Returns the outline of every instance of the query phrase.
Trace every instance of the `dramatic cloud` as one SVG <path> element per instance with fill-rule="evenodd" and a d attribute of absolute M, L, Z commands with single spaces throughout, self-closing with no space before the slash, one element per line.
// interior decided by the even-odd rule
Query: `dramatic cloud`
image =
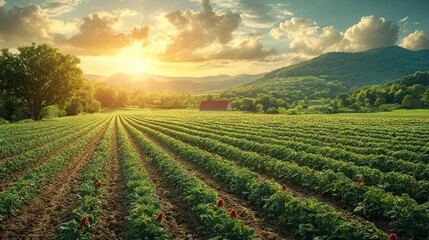
<path fill-rule="evenodd" d="M 69 38 L 63 35 L 57 35 L 55 39 L 55 43 L 73 53 L 80 55 L 111 55 L 116 53 L 121 49 L 130 44 L 136 40 L 141 40 L 147 38 L 149 30 L 149 26 L 135 26 L 130 32 L 124 33 L 119 33 L 115 32 L 116 28 L 121 25 L 121 16 L 123 12 L 119 11 L 114 14 L 103 12 L 94 13 L 84 18 L 80 24 L 79 33 Z"/>
<path fill-rule="evenodd" d="M 320 28 L 315 21 L 310 19 L 296 18 L 294 17 L 280 24 L 278 28 L 272 28 L 271 33 L 273 38 L 278 39 L 283 36 L 287 36 L 291 40 L 289 44 L 289 52 L 297 54 L 303 59 L 313 57 L 331 51 L 361 51 L 369 49 L 392 45 L 397 41 L 398 37 L 399 27 L 395 24 L 382 18 L 378 18 L 373 16 L 366 16 L 361 18 L 360 22 L 350 27 L 343 33 L 338 31 L 332 26 Z"/>
<path fill-rule="evenodd" d="M 50 16 L 58 16 L 71 11 L 73 10 L 84 1 L 82 0 L 45 0 L 45 2 L 42 6 Z"/>
<path fill-rule="evenodd" d="M 262 58 L 272 51 L 262 51 L 262 44 L 259 37 L 256 41 L 245 40 L 238 44 L 234 34 L 237 31 L 242 20 L 239 14 L 230 12 L 217 15 L 211 7 L 209 0 L 202 0 L 202 9 L 199 13 L 191 10 L 181 11 L 173 11 L 166 15 L 168 22 L 176 29 L 176 34 L 169 36 L 169 41 L 160 57 L 163 61 L 201 61 L 208 60 L 213 57 L 225 59 L 241 59 L 248 55 L 252 59 Z M 234 44 L 238 47 L 245 47 L 248 49 L 240 51 L 236 50 Z M 221 52 L 219 52 L 219 48 L 215 49 L 215 47 L 220 44 Z M 255 56 L 254 53 L 259 53 L 259 56 Z"/>
<path fill-rule="evenodd" d="M 377 48 L 385 46 L 394 45 L 398 39 L 399 28 L 398 25 L 390 21 L 387 21 L 383 18 L 379 18 L 372 16 L 366 16 L 361 18 L 360 22 L 347 29 L 344 35 L 347 42 L 346 45 L 346 49 L 353 51 L 358 51 L 365 50 L 373 48 Z"/>
<path fill-rule="evenodd" d="M 401 46 L 408 49 L 412 50 L 416 50 L 429 49 L 429 39 L 425 36 L 424 32 L 420 30 L 416 30 L 416 31 L 410 34 L 402 40 Z"/>
<path fill-rule="evenodd" d="M 293 18 L 280 24 L 279 28 L 272 29 L 271 34 L 275 39 L 278 39 L 285 34 L 291 41 L 289 45 L 289 52 L 303 55 L 299 59 L 304 59 L 319 55 L 327 51 L 331 51 L 336 50 L 343 39 L 343 35 L 332 26 L 323 28 L 320 32 L 320 27 L 312 20 L 292 17 Z"/>
<path fill-rule="evenodd" d="M 33 42 L 49 42 L 51 38 L 50 20 L 43 9 L 36 5 L 32 5 L 23 8 L 15 6 L 6 11 L 2 6 L 0 9 L 0 41 L 1 47 L 15 47 L 23 44 L 27 44 Z"/>

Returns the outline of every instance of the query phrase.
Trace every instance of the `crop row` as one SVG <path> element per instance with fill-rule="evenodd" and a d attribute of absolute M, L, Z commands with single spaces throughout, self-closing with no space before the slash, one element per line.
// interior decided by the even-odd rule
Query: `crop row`
<path fill-rule="evenodd" d="M 102 201 L 105 196 L 105 191 L 103 187 L 106 172 L 107 162 L 110 156 L 110 152 L 114 121 L 110 121 L 107 129 L 95 150 L 89 162 L 84 171 L 81 183 L 77 190 L 76 199 L 76 205 L 72 212 L 72 219 L 62 224 L 57 237 L 64 240 L 71 239 L 90 239 L 96 223 L 99 217 L 102 213 L 101 209 Z"/>
<path fill-rule="evenodd" d="M 238 167 L 234 162 L 222 160 L 222 158 L 203 151 L 196 147 L 188 145 L 162 133 L 143 126 L 143 125 L 132 122 L 131 125 L 155 138 L 167 147 L 179 155 L 182 159 L 187 160 L 212 174 L 215 179 L 223 182 L 228 185 L 230 191 L 248 200 L 252 203 L 263 208 L 297 234 L 301 235 L 304 239 L 311 239 L 316 237 L 323 238 L 331 238 L 335 236 L 338 239 L 363 239 L 369 237 L 380 239 L 385 239 L 384 233 L 377 229 L 373 224 L 369 223 L 362 225 L 356 221 L 347 221 L 340 216 L 336 211 L 324 205 L 313 199 L 303 200 L 296 199 L 289 191 L 284 191 L 280 185 L 273 181 L 267 181 L 261 178 L 255 178 L 255 173 L 246 168 Z"/>
<path fill-rule="evenodd" d="M 128 136 L 122 124 L 117 125 L 118 141 L 118 147 L 122 170 L 124 174 L 125 188 L 125 194 L 127 202 L 127 208 L 128 212 L 127 221 L 127 237 L 134 239 L 170 239 L 171 235 L 162 228 L 162 221 L 156 221 L 157 216 L 162 212 L 160 202 L 156 193 L 155 185 L 152 183 L 144 169 L 143 159 L 140 159 L 139 153 L 136 150 L 132 145 Z"/>
<path fill-rule="evenodd" d="M 258 126 L 258 129 L 282 132 L 281 135 L 298 137 L 301 136 L 316 136 L 321 140 L 327 140 L 332 139 L 336 142 L 343 142 L 354 146 L 367 148 L 367 146 L 385 148 L 390 145 L 392 150 L 406 150 L 413 151 L 422 149 L 427 151 L 427 147 L 428 135 L 424 135 L 425 127 L 420 125 L 416 130 L 420 133 L 413 132 L 408 125 L 403 134 L 394 130 L 394 125 L 386 124 L 377 128 L 386 128 L 387 125 L 389 130 L 381 135 L 371 133 L 375 130 L 370 130 L 368 126 L 364 128 L 354 128 L 347 130 L 347 126 L 352 126 L 356 124 L 349 121 L 343 122 L 329 122 L 325 120 L 320 122 L 314 123 L 315 119 L 311 119 L 311 124 L 305 124 L 306 118 L 298 118 L 302 122 L 294 123 L 290 117 L 287 122 L 282 121 L 270 122 L 257 121 L 246 118 L 230 119 L 223 118 L 221 122 L 217 119 L 201 118 L 189 119 L 189 121 L 197 123 L 202 122 L 206 122 L 207 124 L 214 123 L 218 125 L 228 126 L 236 128 L 246 128 L 250 126 Z M 367 143 L 365 146 L 361 143 Z M 391 145 L 393 142 L 395 145 Z"/>
<path fill-rule="evenodd" d="M 144 153 L 148 156 L 148 160 L 156 167 L 158 171 L 180 194 L 185 203 L 192 207 L 192 211 L 198 218 L 204 227 L 205 232 L 208 236 L 220 239 L 255 239 L 255 230 L 247 228 L 242 221 L 230 217 L 225 209 L 216 207 L 216 204 L 219 198 L 218 193 L 208 186 L 194 175 L 189 173 L 181 167 L 179 163 L 171 157 L 153 142 L 149 140 L 132 126 L 127 123 L 124 123 L 129 132 L 136 140 Z"/>
<path fill-rule="evenodd" d="M 34 168 L 14 182 L 9 185 L 8 190 L 0 193 L 0 221 L 3 221 L 8 214 L 17 212 L 22 205 L 22 204 L 26 203 L 42 191 L 45 185 L 52 180 L 56 173 L 66 165 L 68 161 L 76 156 L 85 146 L 89 144 L 102 129 L 105 125 L 100 125 L 95 127 L 88 133 L 80 138 L 76 143 L 62 151 L 45 162 L 45 163 L 38 167 Z"/>
<path fill-rule="evenodd" d="M 42 147 L 34 149 L 19 155 L 13 157 L 7 161 L 0 163 L 0 181 L 3 182 L 7 180 L 8 176 L 26 168 L 26 167 L 44 157 L 49 155 L 52 152 L 58 149 L 79 138 L 84 135 L 96 126 L 100 124 L 107 119 L 102 119 L 81 129 L 75 129 L 70 133 L 63 135 L 61 135 L 65 133 L 53 134 L 53 135 L 56 140 L 46 144 Z"/>
<path fill-rule="evenodd" d="M 301 167 L 294 163 L 282 161 L 268 156 L 262 156 L 256 153 L 246 152 L 230 145 L 218 142 L 219 136 L 212 134 L 191 131 L 181 128 L 176 131 L 154 125 L 147 122 L 143 123 L 139 122 L 156 130 L 167 134 L 177 139 L 180 139 L 191 144 L 226 157 L 252 169 L 261 170 L 279 178 L 283 179 L 287 182 L 296 185 L 327 193 L 335 197 L 344 203 L 353 206 L 363 214 L 368 217 L 384 216 L 386 219 L 390 219 L 392 227 L 405 236 L 412 236 L 426 233 L 429 229 L 427 222 L 429 222 L 428 207 L 424 205 L 420 206 L 413 200 L 406 196 L 395 196 L 380 189 L 359 184 L 349 179 L 342 174 L 329 171 L 315 171 L 307 167 Z M 228 137 L 221 137 L 227 141 Z M 175 129 L 171 125 L 169 128 Z"/>
<path fill-rule="evenodd" d="M 355 166 L 354 164 L 331 159 L 324 157 L 319 154 L 311 154 L 301 151 L 298 152 L 285 146 L 248 140 L 246 139 L 254 137 L 250 134 L 240 134 L 241 138 L 238 137 L 225 131 L 215 131 L 209 128 L 205 128 L 184 124 L 174 123 L 167 124 L 159 121 L 155 124 L 166 127 L 172 128 L 176 130 L 206 137 L 238 147 L 244 150 L 260 153 L 262 152 L 269 156 L 284 160 L 292 160 L 300 165 L 310 167 L 319 170 L 325 170 L 329 169 L 334 171 L 343 173 L 351 179 L 356 180 L 361 177 L 367 185 L 381 187 L 387 191 L 397 194 L 407 193 L 420 202 L 424 202 L 428 201 L 429 189 L 429 181 L 417 181 L 412 177 L 404 174 L 393 172 L 384 173 L 376 169 L 372 169 L 365 166 Z M 150 121 L 152 124 L 156 121 Z"/>
<path fill-rule="evenodd" d="M 92 124 L 93 122 L 97 122 L 100 120 L 100 116 L 96 118 L 89 118 L 82 121 L 77 121 L 71 122 L 67 125 L 55 123 L 54 126 L 60 126 L 50 130 L 46 130 L 42 129 L 38 132 L 30 134 L 29 133 L 22 136 L 12 135 L 7 137 L 7 141 L 6 141 L 0 145 L 0 159 L 3 158 L 12 156 L 16 154 L 20 154 L 25 151 L 39 147 L 47 143 L 58 140 L 59 136 L 65 136 L 73 133 L 80 129 Z"/>
<path fill-rule="evenodd" d="M 396 160 L 419 163 L 429 163 L 429 147 L 417 146 L 415 141 L 405 143 L 396 139 L 383 144 L 377 139 L 367 137 L 363 138 L 354 139 L 347 136 L 341 137 L 338 130 L 332 132 L 328 135 L 323 132 L 313 132 L 308 129 L 292 129 L 290 128 L 278 130 L 264 126 L 260 126 L 249 124 L 220 124 L 216 124 L 218 128 L 229 131 L 240 132 L 252 132 L 257 126 L 258 130 L 258 136 L 262 137 L 266 137 L 275 142 L 280 140 L 287 141 L 293 140 L 297 147 L 304 149 L 309 145 L 322 145 L 318 149 L 325 154 L 337 159 L 348 158 L 353 161 L 358 157 L 363 157 L 362 154 L 366 155 L 371 154 L 376 155 L 369 157 L 373 159 L 384 158 L 392 162 Z M 192 124 L 200 126 L 206 126 L 212 124 L 208 122 L 196 122 Z M 384 155 L 389 156 L 387 159 Z"/>

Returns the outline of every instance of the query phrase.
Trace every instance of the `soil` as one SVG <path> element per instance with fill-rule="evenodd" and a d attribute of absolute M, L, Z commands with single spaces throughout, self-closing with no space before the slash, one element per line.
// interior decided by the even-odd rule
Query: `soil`
<path fill-rule="evenodd" d="M 192 239 L 208 239 L 207 235 L 202 232 L 199 228 L 201 224 L 188 205 L 184 203 L 182 198 L 171 183 L 170 183 L 158 172 L 153 164 L 148 160 L 135 140 L 129 135 L 131 142 L 135 149 L 139 152 L 144 165 L 145 170 L 152 182 L 156 187 L 156 193 L 160 200 L 161 207 L 165 216 L 165 229 L 173 235 L 175 239 L 187 240 Z"/>
<path fill-rule="evenodd" d="M 93 235 L 93 239 L 125 239 L 126 226 L 125 219 L 128 214 L 127 212 L 125 196 L 125 187 L 124 178 L 118 154 L 117 131 L 117 119 L 115 119 L 115 126 L 113 132 L 110 157 L 108 163 L 108 169 L 105 178 L 105 189 L 107 193 L 104 201 L 102 207 L 103 214 L 95 226 L 95 230 Z"/>
<path fill-rule="evenodd" d="M 107 123 L 102 130 L 97 135 L 81 152 L 68 162 L 68 164 L 53 177 L 54 179 L 46 186 L 44 191 L 33 199 L 29 204 L 23 207 L 17 216 L 13 216 L 6 220 L 5 228 L 0 231 L 1 239 L 51 239 L 57 232 L 61 224 L 71 219 L 71 212 L 74 208 L 75 204 L 75 196 L 85 168 L 107 127 Z"/>

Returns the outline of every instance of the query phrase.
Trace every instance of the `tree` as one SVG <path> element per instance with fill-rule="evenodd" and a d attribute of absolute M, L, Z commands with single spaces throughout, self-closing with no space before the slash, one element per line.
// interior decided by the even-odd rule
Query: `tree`
<path fill-rule="evenodd" d="M 51 105 L 64 103 L 71 97 L 79 86 L 82 78 L 82 71 L 77 65 L 81 62 L 77 57 L 70 55 L 64 55 L 57 49 L 45 44 L 40 45 L 32 44 L 31 46 L 18 47 L 19 54 L 12 53 L 7 49 L 2 49 L 0 57 L 0 91 L 3 90 L 9 97 L 18 99 L 24 105 L 31 115 L 32 120 L 40 120 L 42 108 Z"/>
<path fill-rule="evenodd" d="M 95 95 L 96 99 L 101 103 L 101 107 L 109 107 L 113 105 L 117 100 L 118 96 L 118 91 L 112 87 L 108 86 L 102 86 L 98 88 L 97 89 Z"/>

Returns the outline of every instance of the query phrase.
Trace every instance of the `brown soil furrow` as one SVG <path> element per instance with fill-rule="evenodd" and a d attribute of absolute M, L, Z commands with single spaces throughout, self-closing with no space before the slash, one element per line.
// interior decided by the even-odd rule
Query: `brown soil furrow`
<path fill-rule="evenodd" d="M 168 183 L 148 160 L 135 140 L 129 135 L 132 144 L 139 152 L 145 168 L 146 172 L 156 187 L 156 193 L 160 200 L 161 208 L 166 217 L 165 229 L 173 235 L 175 239 L 209 239 L 198 228 L 201 226 L 199 221 L 192 212 L 191 208 L 183 201 L 180 195 L 169 182 Z"/>
<path fill-rule="evenodd" d="M 59 153 L 65 149 L 69 146 L 73 145 L 75 143 L 79 140 L 79 137 L 76 138 L 60 147 L 53 150 L 45 156 L 40 158 L 34 162 L 30 164 L 21 170 L 15 172 L 9 175 L 8 174 L 7 180 L 4 181 L 6 182 L 1 183 L 0 188 L 1 191 L 6 191 L 9 185 L 10 184 L 14 182 L 19 178 L 24 175 L 31 170 L 43 164 L 43 163 Z M 86 135 L 86 134 L 92 130 L 92 129 L 87 130 L 82 136 Z M 39 148 L 41 148 L 45 147 L 45 145 L 43 145 Z"/>
<path fill-rule="evenodd" d="M 66 222 L 70 219 L 70 215 L 75 205 L 75 196 L 79 185 L 81 181 L 84 169 L 91 157 L 97 145 L 107 128 L 107 123 L 102 130 L 79 154 L 69 161 L 67 165 L 54 176 L 52 182 L 47 185 L 43 193 L 34 198 L 28 205 L 24 206 L 16 217 L 12 217 L 8 220 L 4 230 L 1 233 L 3 239 L 51 239 L 57 232 L 61 223 Z"/>
<path fill-rule="evenodd" d="M 126 228 L 125 223 L 125 219 L 128 214 L 126 209 L 125 190 L 124 176 L 122 171 L 118 154 L 117 135 L 117 119 L 115 119 L 115 123 L 112 140 L 110 158 L 108 164 L 108 169 L 105 178 L 105 188 L 107 192 L 102 208 L 103 213 L 96 225 L 93 238 L 96 239 L 125 239 L 125 234 Z"/>
<path fill-rule="evenodd" d="M 228 187 L 226 184 L 215 181 L 211 175 L 207 173 L 202 169 L 185 160 L 181 159 L 176 153 L 165 147 L 157 140 L 147 135 L 145 136 L 155 143 L 181 164 L 187 171 L 195 173 L 198 178 L 206 183 L 210 187 L 216 190 L 221 198 L 225 201 L 225 209 L 236 209 L 239 215 L 239 219 L 243 221 L 247 226 L 257 230 L 258 236 L 264 239 L 294 239 L 292 233 L 287 230 L 284 226 L 280 225 L 278 220 L 273 218 L 269 218 L 267 213 L 263 209 L 259 209 L 251 205 L 251 203 L 230 192 Z"/>

